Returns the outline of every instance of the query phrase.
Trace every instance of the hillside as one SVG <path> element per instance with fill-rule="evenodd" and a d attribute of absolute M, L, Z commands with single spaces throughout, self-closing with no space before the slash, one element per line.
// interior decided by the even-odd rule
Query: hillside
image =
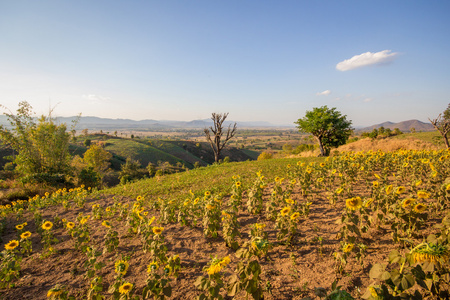
<path fill-rule="evenodd" d="M 408 121 L 404 121 L 396 123 L 390 122 L 386 122 L 359 129 L 357 131 L 365 132 L 369 132 L 376 128 L 377 129 L 381 127 L 388 128 L 392 130 L 396 128 L 403 132 L 410 132 L 412 127 L 413 128 L 414 128 L 416 132 L 425 131 L 433 131 L 435 130 L 432 124 L 430 123 L 425 123 L 421 121 L 417 120 L 406 120 Z"/>
<path fill-rule="evenodd" d="M 11 286 L 0 287 L 1 299 L 44 299 L 49 291 L 64 291 L 77 299 L 87 299 L 89 293 L 111 298 L 114 290 L 120 298 L 119 288 L 128 283 L 130 295 L 143 295 L 150 283 L 163 278 L 170 289 L 164 292 L 168 299 L 193 299 L 201 294 L 201 278 L 220 278 L 225 285 L 217 290 L 226 299 L 250 299 L 245 291 L 237 287 L 234 297 L 233 287 L 237 278 L 254 280 L 254 290 L 268 300 L 319 299 L 319 295 L 341 295 L 332 299 L 366 299 L 375 293 L 387 299 L 394 293 L 387 276 L 395 278 L 399 265 L 394 261 L 386 267 L 388 258 L 402 259 L 427 239 L 448 248 L 450 182 L 446 181 L 450 168 L 447 151 L 401 151 L 393 153 L 350 154 L 329 158 L 276 159 L 215 165 L 170 175 L 143 180 L 95 193 L 80 188 L 72 191 L 60 191 L 0 210 L 2 221 L 1 246 L 4 251 L 22 259 L 16 276 L 11 276 Z M 396 290 L 401 288 L 404 293 L 421 293 L 423 299 L 430 299 L 425 285 L 420 285 L 418 267 L 428 276 L 443 276 L 440 285 L 441 300 L 449 298 L 448 261 L 444 253 L 438 269 L 429 269 L 430 259 L 403 263 L 401 267 L 409 277 L 407 282 L 398 282 Z M 244 267 L 254 275 L 239 277 L 239 273 Z M 377 270 L 383 270 L 383 277 L 377 275 Z M 211 271 L 220 260 L 220 267 Z M 27 231 L 27 237 L 17 241 Z M 405 210 L 410 218 L 403 218 Z M 436 176 L 429 176 L 434 169 Z"/>

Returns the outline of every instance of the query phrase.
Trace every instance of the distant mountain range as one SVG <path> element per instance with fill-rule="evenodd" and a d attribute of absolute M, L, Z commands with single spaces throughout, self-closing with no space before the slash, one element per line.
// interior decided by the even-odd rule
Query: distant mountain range
<path fill-rule="evenodd" d="M 78 131 L 86 128 L 92 130 L 136 130 L 140 129 L 153 130 L 165 130 L 188 129 L 202 129 L 213 125 L 212 119 L 206 119 L 187 121 L 155 120 L 150 119 L 137 121 L 129 119 L 114 119 L 88 116 L 81 117 L 76 127 Z M 393 130 L 398 127 L 402 132 L 409 132 L 412 127 L 417 131 L 431 131 L 435 130 L 431 123 L 427 123 L 417 120 L 409 120 L 396 123 L 390 122 L 386 122 L 362 128 L 357 128 L 356 132 L 369 132 L 376 128 L 384 127 Z M 282 126 L 274 125 L 268 122 L 261 121 L 259 122 L 236 122 L 239 129 L 240 128 L 294 128 L 294 126 Z M 78 117 L 57 117 L 58 122 L 65 123 L 69 125 Z M 5 115 L 0 115 L 0 124 L 8 126 L 9 124 Z M 223 125 L 228 126 L 234 124 L 234 121 L 225 121 Z"/>
<path fill-rule="evenodd" d="M 409 121 L 405 121 L 396 123 L 390 122 L 386 122 L 379 124 L 359 129 L 357 131 L 369 132 L 376 128 L 384 127 L 385 129 L 389 128 L 389 129 L 393 130 L 397 128 L 403 132 L 410 132 L 412 127 L 413 128 L 414 128 L 416 132 L 421 131 L 434 131 L 435 129 L 431 123 L 425 123 L 421 121 L 417 120 L 407 120 Z"/>

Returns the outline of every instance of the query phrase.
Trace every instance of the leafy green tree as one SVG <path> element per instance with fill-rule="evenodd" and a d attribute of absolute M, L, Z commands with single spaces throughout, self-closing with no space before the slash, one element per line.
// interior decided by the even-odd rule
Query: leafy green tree
<path fill-rule="evenodd" d="M 57 124 L 50 111 L 48 116 L 42 116 L 36 120 L 32 115 L 32 107 L 27 101 L 20 102 L 16 114 L 11 113 L 4 113 L 7 117 L 11 127 L 0 126 L 0 137 L 3 143 L 10 146 L 17 154 L 12 160 L 16 165 L 16 170 L 20 175 L 36 179 L 40 181 L 56 176 L 63 177 L 70 172 L 70 157 L 69 148 L 70 134 L 67 130 L 66 124 Z"/>
<path fill-rule="evenodd" d="M 143 178 L 146 172 L 146 170 L 142 168 L 140 162 L 136 160 L 130 159 L 132 158 L 126 158 L 126 163 L 122 165 L 121 171 L 119 173 L 119 177 L 120 183 L 124 184 L 131 181 Z"/>
<path fill-rule="evenodd" d="M 86 163 L 88 167 L 92 167 L 93 170 L 103 176 L 108 169 L 110 165 L 110 161 L 112 158 L 112 154 L 97 144 L 92 144 L 88 150 L 84 154 L 83 159 L 85 163 Z"/>
<path fill-rule="evenodd" d="M 334 108 L 328 108 L 327 105 L 319 108 L 315 108 L 311 111 L 307 111 L 304 118 L 300 119 L 295 123 L 301 132 L 310 133 L 315 137 L 319 144 L 319 148 L 322 156 L 328 156 L 331 147 L 337 147 L 346 143 L 352 132 L 351 121 L 347 120 L 345 115 L 342 114 Z"/>

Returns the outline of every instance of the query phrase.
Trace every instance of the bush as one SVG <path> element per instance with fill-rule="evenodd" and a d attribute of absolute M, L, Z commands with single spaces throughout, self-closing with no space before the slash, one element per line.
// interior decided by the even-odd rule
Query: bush
<path fill-rule="evenodd" d="M 268 152 L 263 152 L 258 156 L 257 160 L 273 159 L 271 158 L 273 158 L 273 154 Z"/>

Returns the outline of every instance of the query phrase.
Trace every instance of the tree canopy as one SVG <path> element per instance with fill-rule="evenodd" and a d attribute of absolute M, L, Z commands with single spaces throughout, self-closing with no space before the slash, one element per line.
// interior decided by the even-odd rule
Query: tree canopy
<path fill-rule="evenodd" d="M 346 116 L 342 114 L 334 108 L 329 109 L 326 105 L 306 112 L 305 116 L 294 123 L 298 125 L 299 131 L 312 134 L 316 139 L 318 141 L 321 154 L 321 156 L 328 156 L 331 147 L 337 147 L 346 143 L 352 132 L 351 121 L 347 120 Z"/>
<path fill-rule="evenodd" d="M 5 113 L 11 125 L 11 129 L 0 125 L 0 137 L 3 143 L 9 145 L 16 153 L 12 160 L 16 165 L 16 170 L 24 176 L 40 177 L 45 178 L 55 176 L 59 176 L 63 177 L 70 171 L 70 160 L 69 147 L 70 135 L 66 130 L 67 128 L 65 124 L 57 124 L 51 116 L 51 112 L 46 116 L 42 116 L 36 120 L 32 115 L 32 106 L 24 101 L 19 103 L 19 107 L 16 114 L 10 113 Z"/>

